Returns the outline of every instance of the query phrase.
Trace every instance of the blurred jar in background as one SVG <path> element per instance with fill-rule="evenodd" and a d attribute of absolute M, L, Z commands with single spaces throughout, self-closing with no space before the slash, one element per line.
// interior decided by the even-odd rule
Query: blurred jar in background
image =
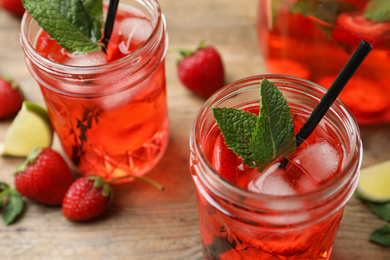
<path fill-rule="evenodd" d="M 257 28 L 259 46 L 269 72 L 273 73 L 290 75 L 307 79 L 328 88 L 347 61 L 361 40 L 366 40 L 373 45 L 373 49 L 339 96 L 350 108 L 359 123 L 369 123 L 390 122 L 390 14 L 386 14 L 386 10 L 390 10 L 390 1 L 374 0 L 259 0 Z"/>

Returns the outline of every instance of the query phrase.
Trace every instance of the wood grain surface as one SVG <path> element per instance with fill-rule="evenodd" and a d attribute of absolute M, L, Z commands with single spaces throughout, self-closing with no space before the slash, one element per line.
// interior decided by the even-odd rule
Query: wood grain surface
<path fill-rule="evenodd" d="M 138 181 L 128 184 L 115 186 L 114 206 L 99 219 L 86 223 L 76 223 L 68 221 L 63 217 L 60 208 L 45 206 L 26 201 L 27 207 L 21 219 L 13 225 L 6 226 L 0 221 L 0 259 L 26 259 L 30 260 L 43 259 L 128 259 L 145 260 L 154 259 L 201 260 L 202 256 L 198 225 L 195 189 L 190 176 L 188 163 L 189 153 L 189 133 L 196 114 L 204 101 L 188 92 L 179 82 L 176 72 L 177 48 L 195 48 L 201 40 L 216 47 L 222 55 L 226 70 L 226 81 L 230 82 L 243 77 L 267 72 L 258 48 L 255 28 L 257 0 L 199 0 L 195 1 L 183 0 L 160 0 L 167 22 L 170 46 L 166 59 L 166 69 L 170 125 L 170 139 L 167 151 L 160 163 L 147 175 L 165 186 L 166 190 L 161 192 L 147 184 Z M 353 197 L 347 204 L 332 256 L 332 260 L 390 260 L 390 249 L 368 242 L 370 231 L 386 223 L 374 215 L 366 206 Z M 24 56 L 19 43 L 20 20 L 0 9 L 0 74 L 8 75 L 16 79 L 21 85 L 27 100 L 43 105 L 43 99 L 37 85 L 30 75 L 25 65 Z M 364 167 L 390 159 L 390 133 L 388 125 L 361 126 L 362 137 L 364 146 Z M 24 159 L 4 157 L 0 159 L 0 181 L 4 181 L 13 185 L 13 172 Z M 0 144 L 3 140 L 4 135 L 12 119 L 0 121 Z M 62 151 L 56 137 L 53 146 L 56 150 Z"/>

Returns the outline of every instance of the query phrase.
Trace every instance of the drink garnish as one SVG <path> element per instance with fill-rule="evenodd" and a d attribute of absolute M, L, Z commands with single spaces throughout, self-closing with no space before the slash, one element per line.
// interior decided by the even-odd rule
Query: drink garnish
<path fill-rule="evenodd" d="M 306 16 L 310 16 L 314 17 L 319 20 L 324 22 L 324 24 L 334 25 L 337 17 L 340 13 L 357 11 L 358 9 L 353 4 L 346 2 L 335 1 L 321 0 L 317 1 L 309 0 L 302 0 L 304 1 L 299 1 L 295 3 L 290 7 L 289 11 L 293 13 L 300 14 Z"/>
<path fill-rule="evenodd" d="M 260 171 L 267 167 L 274 160 L 283 155 L 287 156 L 293 152 L 296 148 L 294 129 L 291 112 L 283 93 L 271 82 L 266 79 L 263 79 L 260 86 L 260 94 L 261 98 L 260 105 L 259 116 L 236 108 L 213 108 L 213 114 L 225 139 L 226 144 L 230 149 L 244 160 L 244 164 L 252 168 L 256 168 Z"/>
<path fill-rule="evenodd" d="M 335 1 L 322 0 L 318 1 L 308 0 L 303 0 L 295 3 L 289 8 L 290 12 L 314 17 L 319 20 L 324 22 L 325 24 L 334 25 L 336 20 L 337 16 L 342 13 L 355 12 L 360 10 L 352 4 L 347 2 Z M 376 22 L 390 22 L 390 1 L 386 0 L 371 0 L 367 5 L 363 12 L 363 16 L 367 19 Z"/>
<path fill-rule="evenodd" d="M 101 32 L 104 24 L 103 19 L 103 5 L 102 0 L 43 0 L 39 1 L 33 0 L 23 0 L 23 4 L 25 8 L 37 22 L 52 38 L 56 39 L 61 46 L 69 52 L 75 54 L 84 54 L 84 53 L 97 51 L 104 45 L 99 41 L 102 36 Z"/>
<path fill-rule="evenodd" d="M 264 78 L 261 83 L 260 88 L 260 94 L 261 98 L 259 116 L 234 108 L 213 108 L 213 114 L 225 139 L 226 145 L 236 154 L 244 160 L 243 163 L 252 168 L 256 168 L 260 171 L 264 169 L 268 166 L 276 159 L 282 156 L 288 156 L 309 136 L 327 112 L 342 90 L 359 67 L 373 47 L 366 40 L 361 42 L 331 85 L 296 136 L 294 134 L 294 125 L 292 119 L 292 114 L 283 93 L 271 82 Z"/>
<path fill-rule="evenodd" d="M 381 45 L 383 40 L 377 36 L 388 34 L 390 25 L 386 22 L 390 22 L 390 1 L 384 0 L 370 0 L 362 12 L 355 4 L 342 1 L 329 0 L 321 0 L 317 1 L 309 0 L 300 0 L 290 6 L 289 11 L 296 14 L 300 14 L 315 21 L 315 25 L 319 28 L 326 37 L 332 40 L 348 53 L 352 52 L 351 46 L 357 45 L 362 39 L 369 41 L 376 45 Z"/>
<path fill-rule="evenodd" d="M 368 4 L 364 12 L 364 15 L 366 18 L 376 22 L 390 22 L 390 1 L 386 0 L 371 0 Z"/>

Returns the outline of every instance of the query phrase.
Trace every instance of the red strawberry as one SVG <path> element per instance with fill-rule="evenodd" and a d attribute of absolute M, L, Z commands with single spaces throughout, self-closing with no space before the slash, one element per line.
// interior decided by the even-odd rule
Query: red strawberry
<path fill-rule="evenodd" d="M 19 111 L 22 105 L 23 101 L 23 95 L 18 84 L 13 81 L 7 77 L 1 77 L 0 75 L 0 118 L 4 118 L 15 114 Z"/>
<path fill-rule="evenodd" d="M 45 57 L 51 60 L 56 62 L 61 63 L 68 58 L 69 53 L 58 44 L 57 40 L 51 38 L 51 37 L 47 32 L 43 31 L 39 36 L 38 41 L 37 48 L 36 48 L 39 53 Z"/>
<path fill-rule="evenodd" d="M 125 56 L 125 54 L 120 51 L 119 45 L 112 41 L 110 41 L 107 46 L 107 51 L 106 49 L 107 56 L 106 58 L 107 62 L 110 62 L 121 58 Z"/>
<path fill-rule="evenodd" d="M 191 51 L 179 51 L 183 57 L 178 63 L 177 70 L 179 78 L 183 85 L 195 94 L 207 99 L 212 94 L 224 85 L 224 70 L 222 61 L 220 56 L 214 47 L 210 46 L 206 47 L 201 43 L 195 52 Z"/>
<path fill-rule="evenodd" d="M 34 148 L 30 153 L 26 160 L 18 169 L 15 176 L 15 186 L 20 194 L 36 202 L 49 205 L 61 205 L 64 196 L 67 190 L 74 181 L 71 171 L 62 156 L 58 153 L 50 148 Z"/>
<path fill-rule="evenodd" d="M 66 194 L 63 200 L 62 207 L 63 214 L 67 219 L 75 221 L 84 221 L 89 220 L 98 216 L 102 214 L 108 207 L 110 199 L 110 193 L 111 193 L 109 184 L 104 182 L 103 178 L 96 176 L 91 176 L 87 177 L 82 177 L 76 180 L 69 189 Z"/>
<path fill-rule="evenodd" d="M 238 157 L 233 151 L 229 149 L 225 143 L 225 140 L 222 134 L 219 134 L 215 142 L 213 158 L 212 162 L 213 166 L 221 175 L 227 179 L 232 182 L 236 182 L 238 177 L 238 167 L 241 162 Z"/>
<path fill-rule="evenodd" d="M 365 18 L 361 12 L 355 12 L 351 13 L 343 13 L 338 16 L 335 23 L 335 27 L 333 31 L 333 36 L 335 40 L 354 46 L 356 46 L 363 40 L 367 41 L 376 47 L 381 46 L 385 46 L 388 42 L 386 43 L 387 36 L 390 31 L 390 22 L 374 22 L 369 20 Z"/>
<path fill-rule="evenodd" d="M 107 46 L 107 55 L 106 59 L 108 63 L 109 62 L 120 59 L 133 52 L 140 47 L 142 43 L 138 43 L 131 41 L 129 46 L 126 46 L 122 43 L 126 40 L 124 36 L 116 34 L 111 36 L 110 40 Z"/>
<path fill-rule="evenodd" d="M 25 9 L 22 3 L 22 0 L 0 0 L 0 6 L 5 10 L 9 12 L 14 15 L 21 17 L 24 14 L 25 10 Z"/>

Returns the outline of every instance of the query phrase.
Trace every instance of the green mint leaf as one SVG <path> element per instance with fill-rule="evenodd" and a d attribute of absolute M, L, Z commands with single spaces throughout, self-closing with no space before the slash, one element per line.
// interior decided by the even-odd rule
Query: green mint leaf
<path fill-rule="evenodd" d="M 0 193 L 5 190 L 9 188 L 9 185 L 4 182 L 0 182 Z"/>
<path fill-rule="evenodd" d="M 340 13 L 347 12 L 352 12 L 358 10 L 355 6 L 347 2 L 334 1 L 324 0 L 315 1 L 309 0 L 303 0 L 295 3 L 289 8 L 290 12 L 298 14 L 302 14 L 306 16 L 312 16 L 330 25 L 334 25 L 337 17 Z"/>
<path fill-rule="evenodd" d="M 226 145 L 236 154 L 241 157 L 246 165 L 253 168 L 257 168 L 261 171 L 274 160 L 283 155 L 287 156 L 293 152 L 296 148 L 296 139 L 294 133 L 294 128 L 291 111 L 283 94 L 274 84 L 263 78 L 260 88 L 260 107 L 259 116 L 236 108 L 213 108 L 213 115 L 225 139 Z"/>
<path fill-rule="evenodd" d="M 225 139 L 226 145 L 235 153 L 243 159 L 246 160 L 252 157 L 252 153 L 250 147 L 250 140 L 255 129 L 257 119 L 257 115 L 237 109 L 233 108 L 212 108 L 213 115 L 216 120 Z"/>
<path fill-rule="evenodd" d="M 259 117 L 256 124 L 256 128 L 251 140 L 251 150 L 253 154 L 252 161 L 260 170 L 265 168 L 267 166 L 274 160 L 283 155 L 287 156 L 293 152 L 296 148 L 296 139 L 294 133 L 294 128 L 291 111 L 283 94 L 274 84 L 264 78 L 261 83 L 261 100 Z"/>
<path fill-rule="evenodd" d="M 375 203 L 365 200 L 359 193 L 355 191 L 354 194 L 355 197 L 363 202 L 368 205 L 373 212 L 378 216 L 384 220 L 390 222 L 390 202 L 384 203 Z"/>
<path fill-rule="evenodd" d="M 367 203 L 371 210 L 377 215 L 381 218 L 389 222 L 390 222 L 390 203 L 379 204 L 373 203 Z"/>
<path fill-rule="evenodd" d="M 388 0 L 371 0 L 368 4 L 365 10 L 364 15 L 367 19 L 377 22 L 390 22 L 390 1 Z"/>
<path fill-rule="evenodd" d="M 18 216 L 22 213 L 24 204 L 22 196 L 14 189 L 10 189 L 8 197 L 8 202 L 3 212 L 3 220 L 6 225 L 8 225 L 15 221 Z"/>
<path fill-rule="evenodd" d="M 386 246 L 390 247 L 390 225 L 384 225 L 373 231 L 370 236 L 369 240 L 376 243 Z"/>
<path fill-rule="evenodd" d="M 4 205 L 6 200 L 3 199 L 8 196 L 10 188 L 8 184 L 4 182 L 0 182 L 0 209 L 1 211 Z"/>
<path fill-rule="evenodd" d="M 98 42 L 101 37 L 101 29 L 103 24 L 102 19 L 102 12 L 96 10 L 101 7 L 101 0 L 42 0 L 38 1 L 34 0 L 23 0 L 23 4 L 25 8 L 45 31 L 53 38 L 57 40 L 60 45 L 68 51 L 74 54 L 81 54 L 98 50 L 101 48 Z M 89 7 L 88 12 L 86 7 Z"/>
<path fill-rule="evenodd" d="M 101 33 L 103 26 L 104 28 L 103 13 L 103 1 L 101 0 L 82 0 L 84 8 L 84 9 L 88 14 L 88 15 L 94 19 L 94 33 L 97 37 L 98 41 L 101 37 Z"/>

